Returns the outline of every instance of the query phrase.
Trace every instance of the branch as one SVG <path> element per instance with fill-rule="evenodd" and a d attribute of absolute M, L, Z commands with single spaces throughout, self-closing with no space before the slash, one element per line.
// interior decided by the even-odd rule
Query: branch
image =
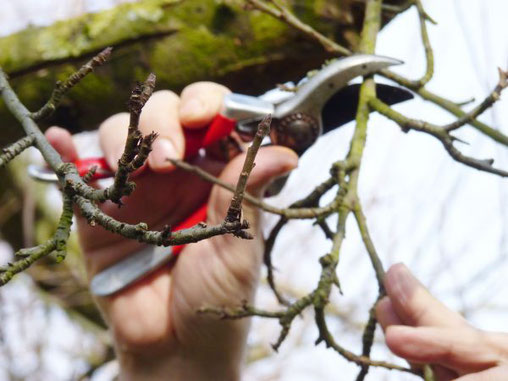
<path fill-rule="evenodd" d="M 473 168 L 498 175 L 502 177 L 508 177 L 508 171 L 502 170 L 493 167 L 493 159 L 486 159 L 482 160 L 473 158 L 462 154 L 459 150 L 454 147 L 453 142 L 458 139 L 448 133 L 445 128 L 424 121 L 412 119 L 405 116 L 396 111 L 377 98 L 373 98 L 368 101 L 371 107 L 388 118 L 394 121 L 406 132 L 410 130 L 414 130 L 426 133 L 431 135 L 438 139 L 443 145 L 453 159 Z"/>
<path fill-rule="evenodd" d="M 282 216 L 288 219 L 313 219 L 319 217 L 327 217 L 335 211 L 339 203 L 340 202 L 336 199 L 328 204 L 321 207 L 306 207 L 296 208 L 298 207 L 278 208 L 273 206 L 245 192 L 244 195 L 245 200 L 254 206 L 259 208 L 266 212 Z M 207 172 L 198 166 L 190 164 L 184 161 L 170 158 L 166 159 L 171 162 L 176 167 L 185 170 L 198 176 L 204 180 L 210 182 L 230 191 L 234 192 L 236 188 L 232 185 L 227 183 Z"/>
<path fill-rule="evenodd" d="M 449 132 L 458 129 L 464 125 L 469 123 L 474 120 L 480 115 L 493 105 L 494 103 L 500 99 L 501 93 L 508 85 L 508 79 L 507 81 L 508 72 L 503 71 L 501 68 L 498 68 L 499 74 L 499 79 L 498 83 L 492 92 L 475 108 L 454 122 L 442 127 Z"/>
<path fill-rule="evenodd" d="M 117 220 L 106 214 L 93 202 L 81 196 L 76 195 L 74 200 L 83 215 L 92 226 L 98 224 L 107 230 L 129 239 L 134 239 L 140 242 L 161 246 L 167 246 L 180 245 L 197 242 L 215 236 L 229 233 L 239 235 L 239 231 L 248 229 L 249 225 L 246 221 L 224 222 L 221 224 L 213 226 L 209 226 L 202 224 L 198 224 L 190 228 L 171 232 L 170 234 L 164 229 L 161 231 L 150 231 L 145 223 L 141 222 L 137 224 L 128 224 Z"/>
<path fill-rule="evenodd" d="M 60 103 L 64 95 L 97 67 L 103 65 L 109 58 L 112 51 L 112 47 L 107 47 L 85 64 L 77 71 L 70 76 L 63 82 L 58 81 L 47 103 L 36 112 L 31 113 L 31 118 L 36 121 L 44 119 L 50 116 L 56 109 Z"/>
<path fill-rule="evenodd" d="M 435 23 L 428 15 L 424 9 L 421 0 L 414 0 L 417 8 L 420 25 L 420 29 L 422 41 L 424 47 L 426 59 L 426 72 L 420 79 L 412 81 L 411 87 L 415 88 L 420 88 L 424 86 L 432 79 L 434 72 L 434 56 L 428 34 L 426 23 L 428 21 Z"/>
<path fill-rule="evenodd" d="M 35 141 L 35 139 L 31 134 L 20 139 L 14 143 L 9 146 L 2 149 L 2 154 L 0 154 L 0 169 L 7 164 L 13 159 L 20 154 L 26 149 L 33 145 Z"/>
<path fill-rule="evenodd" d="M 263 140 L 268 134 L 270 130 L 271 119 L 272 121 L 271 115 L 267 115 L 259 124 L 252 143 L 248 149 L 246 154 L 246 158 L 235 190 L 226 216 L 225 221 L 230 222 L 241 221 L 242 210 L 241 206 L 244 196 L 248 178 L 254 166 L 254 159 L 260 147 Z"/>
<path fill-rule="evenodd" d="M 156 78 L 154 74 L 150 73 L 144 83 L 138 83 L 132 91 L 128 104 L 128 108 L 130 113 L 130 120 L 128 130 L 128 134 L 125 145 L 124 151 L 118 162 L 118 169 L 114 178 L 114 183 L 96 196 L 98 201 L 109 200 L 122 206 L 121 197 L 130 195 L 135 190 L 135 184 L 129 181 L 129 175 L 138 169 L 143 165 L 152 149 L 152 144 L 158 135 L 153 132 L 147 136 L 143 137 L 139 129 L 139 122 L 141 113 L 144 106 L 151 96 L 155 87 Z"/>
<path fill-rule="evenodd" d="M 310 26 L 302 22 L 289 11 L 289 9 L 283 6 L 277 0 L 246 0 L 246 3 L 254 8 L 281 20 L 296 29 L 301 31 L 309 37 L 322 45 L 329 53 L 337 53 L 341 55 L 350 55 L 352 51 L 327 38 Z M 269 2 L 272 6 L 267 5 Z"/>
<path fill-rule="evenodd" d="M 411 81 L 408 80 L 402 76 L 388 70 L 382 70 L 380 74 L 402 86 L 407 87 L 414 91 L 424 99 L 433 103 L 446 110 L 452 114 L 460 118 L 464 117 L 468 114 L 460 108 L 457 104 L 430 91 L 423 87 L 417 88 L 412 87 Z M 468 122 L 471 126 L 498 143 L 508 146 L 508 136 L 484 123 L 475 119 Z"/>
<path fill-rule="evenodd" d="M 64 201 L 62 214 L 59 221 L 56 232 L 52 238 L 41 244 L 32 248 L 22 249 L 15 253 L 15 258 L 19 258 L 19 259 L 0 269 L 0 286 L 2 286 L 9 282 L 13 277 L 15 275 L 25 270 L 38 260 L 56 251 L 58 261 L 63 260 L 65 256 L 66 246 L 72 223 L 72 213 L 73 215 L 72 204 L 68 197 L 64 195 Z"/>

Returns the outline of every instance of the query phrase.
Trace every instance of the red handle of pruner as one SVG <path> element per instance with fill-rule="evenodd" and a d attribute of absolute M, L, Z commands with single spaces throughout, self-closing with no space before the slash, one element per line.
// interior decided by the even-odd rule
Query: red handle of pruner
<path fill-rule="evenodd" d="M 184 158 L 189 159 L 197 155 L 200 149 L 208 147 L 231 134 L 236 124 L 236 121 L 220 114 L 218 114 L 207 128 L 201 129 L 184 129 L 185 143 L 185 151 Z"/>
<path fill-rule="evenodd" d="M 94 175 L 92 176 L 92 180 L 96 180 L 101 179 L 112 177 L 114 173 L 109 166 L 105 158 L 103 156 L 98 158 L 90 158 L 78 159 L 73 163 L 75 164 L 79 174 L 82 177 L 89 173 L 90 170 L 95 167 L 96 169 Z"/>

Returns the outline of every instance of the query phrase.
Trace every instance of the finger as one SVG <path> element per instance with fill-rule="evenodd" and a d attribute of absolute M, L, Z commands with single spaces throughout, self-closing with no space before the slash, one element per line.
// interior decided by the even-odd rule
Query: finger
<path fill-rule="evenodd" d="M 381 325 L 384 331 L 389 327 L 393 325 L 403 325 L 393 308 L 393 305 L 388 297 L 384 297 L 384 298 L 380 300 L 376 306 L 376 314 L 378 321 Z M 434 373 L 436 380 L 443 381 L 449 381 L 456 377 L 456 373 L 453 372 L 443 367 L 439 366 L 433 366 Z M 422 367 L 414 364 L 410 364 L 413 369 Z"/>
<path fill-rule="evenodd" d="M 482 370 L 496 365 L 500 359 L 498 352 L 489 345 L 485 335 L 480 331 L 469 328 L 456 327 L 455 329 L 445 328 L 423 327 L 391 326 L 386 329 L 386 342 L 391 351 L 411 362 L 438 364 L 462 374 L 469 372 Z"/>
<path fill-rule="evenodd" d="M 159 134 L 159 136 L 152 145 L 152 151 L 149 156 L 148 161 L 149 167 L 156 172 L 166 172 L 170 171 L 174 168 L 167 160 L 168 157 L 175 158 L 182 158 L 184 149 L 184 140 L 177 114 L 179 99 L 175 94 L 169 91 L 158 91 L 153 94 L 144 107 L 140 118 L 139 127 L 140 130 L 145 136 L 153 131 Z M 119 113 L 105 120 L 101 125 L 99 129 L 99 134 L 101 147 L 109 164 L 114 171 L 118 166 L 118 161 L 123 153 L 128 130 L 129 120 L 129 113 Z"/>
<path fill-rule="evenodd" d="M 388 327 L 392 325 L 402 325 L 403 323 L 397 315 L 389 298 L 388 297 L 384 297 L 377 303 L 376 308 L 376 316 L 378 321 L 384 330 Z"/>
<path fill-rule="evenodd" d="M 58 152 L 62 157 L 63 162 L 69 162 L 77 160 L 78 156 L 76 148 L 71 135 L 68 131 L 60 127 L 52 126 L 44 133 L 49 142 Z"/>
<path fill-rule="evenodd" d="M 127 136 L 129 120 L 129 113 L 120 113 L 112 116 L 105 120 L 99 127 L 99 140 L 102 151 L 109 165 L 114 172 L 118 169 L 118 161 L 123 153 Z"/>
<path fill-rule="evenodd" d="M 405 265 L 401 264 L 396 264 L 389 269 L 385 277 L 385 286 L 387 294 L 390 299 L 394 310 L 402 322 L 407 325 L 420 326 L 437 326 L 446 327 L 467 326 L 467 322 L 457 313 L 452 311 L 431 295 L 425 287 L 413 276 Z"/>
<path fill-rule="evenodd" d="M 453 381 L 503 381 L 507 379 L 508 371 L 508 365 L 502 365 L 504 366 L 499 366 L 488 369 L 477 373 L 471 374 L 466 375 L 456 379 Z"/>
<path fill-rule="evenodd" d="M 191 128 L 200 128 L 209 124 L 216 115 L 220 112 L 223 102 L 224 95 L 231 92 L 224 86 L 211 82 L 197 82 L 188 86 L 182 91 L 179 112 L 180 121 L 183 126 Z"/>
<path fill-rule="evenodd" d="M 153 171 L 161 173 L 166 173 L 173 170 L 174 166 L 167 160 L 168 158 L 179 159 L 183 158 L 185 147 L 185 142 L 178 115 L 178 111 L 180 100 L 176 94 L 167 90 L 163 90 L 154 93 L 148 101 L 143 109 L 140 119 L 139 128 L 144 135 L 154 132 L 158 134 L 158 138 L 154 142 L 152 146 L 152 151 L 148 158 L 148 165 Z"/>

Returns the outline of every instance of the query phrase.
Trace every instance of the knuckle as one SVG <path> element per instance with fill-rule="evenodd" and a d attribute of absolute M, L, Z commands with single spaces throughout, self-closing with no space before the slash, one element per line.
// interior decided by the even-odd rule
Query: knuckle
<path fill-rule="evenodd" d="M 150 98 L 147 103 L 147 105 L 150 103 L 157 103 L 159 102 L 164 103 L 171 102 L 171 103 L 175 102 L 175 103 L 179 101 L 179 97 L 177 94 L 170 90 L 164 89 L 166 90 L 161 90 L 154 92 Z"/>
<path fill-rule="evenodd" d="M 129 116 L 127 112 L 123 112 L 121 113 L 115 114 L 109 117 L 100 124 L 99 129 L 99 133 L 102 138 L 103 134 L 113 129 L 117 129 L 123 127 L 124 127 L 125 123 Z"/>
<path fill-rule="evenodd" d="M 217 94 L 218 93 L 222 95 L 232 92 L 228 88 L 220 84 L 214 82 L 208 81 L 199 81 L 201 82 L 196 82 L 186 86 L 182 92 L 182 97 L 193 97 L 199 94 L 208 93 L 213 93 Z"/>

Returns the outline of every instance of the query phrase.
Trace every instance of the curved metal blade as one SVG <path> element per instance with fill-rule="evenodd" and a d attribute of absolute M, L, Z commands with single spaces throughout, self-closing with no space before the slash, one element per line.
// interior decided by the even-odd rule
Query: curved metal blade
<path fill-rule="evenodd" d="M 58 178 L 54 171 L 53 171 L 49 168 L 33 164 L 31 164 L 27 166 L 27 171 L 30 177 L 36 180 L 45 182 L 54 183 L 58 182 Z"/>
<path fill-rule="evenodd" d="M 123 289 L 156 270 L 169 262 L 176 257 L 172 255 L 171 247 L 150 246 L 122 260 L 103 270 L 94 276 L 91 281 L 90 288 L 91 293 L 98 296 L 109 296 Z"/>
<path fill-rule="evenodd" d="M 328 100 L 338 91 L 346 86 L 350 80 L 359 76 L 369 75 L 389 66 L 402 64 L 403 62 L 399 60 L 387 57 L 374 55 L 356 55 L 340 59 L 326 66 L 313 76 L 299 88 L 295 96 L 277 106 L 274 111 L 273 118 L 281 118 L 287 115 L 298 112 L 303 112 L 313 116 L 321 122 L 321 111 Z"/>

